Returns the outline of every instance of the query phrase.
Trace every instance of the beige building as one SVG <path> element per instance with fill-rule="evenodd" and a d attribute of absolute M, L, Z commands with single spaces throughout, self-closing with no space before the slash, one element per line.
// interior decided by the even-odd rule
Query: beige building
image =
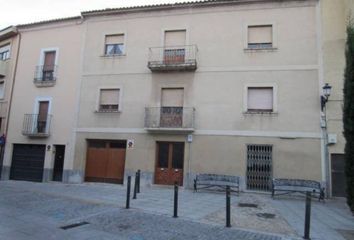
<path fill-rule="evenodd" d="M 4 137 L 2 137 L 0 143 L 0 167 L 2 167 L 4 151 L 4 143 L 6 140 L 7 131 L 8 127 L 8 118 L 10 102 L 13 88 L 13 84 L 15 76 L 17 59 L 18 49 L 20 38 L 18 37 L 16 28 L 12 27 L 8 27 L 0 31 L 0 135 Z"/>
<path fill-rule="evenodd" d="M 68 182 L 97 181 L 123 183 L 125 177 L 141 169 L 144 184 L 173 184 L 176 180 L 181 185 L 189 187 L 197 173 L 214 173 L 240 176 L 243 190 L 269 191 L 272 177 L 310 179 L 325 182 L 328 171 L 326 167 L 326 140 L 323 127 L 320 96 L 324 82 L 330 83 L 326 65 L 326 10 L 325 1 L 310 0 L 298 1 L 213 1 L 104 10 L 85 12 L 80 17 L 19 26 L 18 30 L 22 40 L 10 118 L 9 133 L 2 178 L 45 180 L 61 180 Z M 27 161 L 39 164 L 35 173 L 29 171 L 22 164 Z M 342 139 L 338 136 L 338 143 L 331 146 L 331 152 L 340 152 Z M 56 161 L 64 161 L 64 166 L 56 170 Z M 337 133 L 340 127 L 338 123 L 332 132 Z M 327 127 L 331 133 L 330 119 Z M 28 155 L 24 161 L 23 153 Z"/>
<path fill-rule="evenodd" d="M 75 17 L 69 19 L 17 26 L 18 36 L 21 40 L 11 107 L 8 133 L 2 172 L 2 179 L 30 180 L 35 181 L 62 180 L 63 169 L 72 169 L 71 154 L 74 142 L 73 129 L 75 125 L 77 94 L 79 87 L 81 55 L 81 17 Z"/>
<path fill-rule="evenodd" d="M 340 0 L 336 1 L 328 0 L 320 0 L 322 20 L 322 43 L 321 54 L 323 58 L 321 72 L 320 72 L 323 84 L 328 83 L 332 88 L 332 93 L 326 105 L 327 110 L 327 114 L 323 116 L 323 127 L 324 135 L 328 134 L 328 149 L 324 149 L 324 153 L 326 160 L 326 175 L 328 179 L 328 184 L 329 192 L 334 196 L 345 196 L 344 152 L 345 140 L 342 133 L 343 129 L 342 117 L 343 97 L 345 58 L 346 28 L 350 18 L 354 17 L 354 0 Z"/>
<path fill-rule="evenodd" d="M 74 179 L 93 181 L 122 182 L 124 177 L 141 168 L 144 181 L 149 184 L 171 184 L 176 181 L 185 186 L 190 185 L 195 175 L 199 173 L 211 173 L 241 176 L 243 189 L 268 191 L 271 177 L 312 179 L 324 182 L 321 153 L 320 99 L 319 74 L 320 62 L 318 29 L 320 25 L 320 13 L 317 1 L 252 1 L 217 1 L 211 2 L 86 12 L 82 13 L 85 20 L 85 36 L 83 64 L 74 164 Z M 120 159 L 115 164 L 112 159 Z"/>

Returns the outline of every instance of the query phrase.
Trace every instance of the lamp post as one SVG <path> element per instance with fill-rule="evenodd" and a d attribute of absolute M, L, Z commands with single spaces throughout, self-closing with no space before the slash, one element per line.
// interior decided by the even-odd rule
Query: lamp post
<path fill-rule="evenodd" d="M 332 88 L 327 82 L 323 88 L 322 87 L 323 91 L 323 95 L 321 97 L 321 110 L 323 111 L 325 109 L 326 103 L 327 103 L 329 98 L 331 94 L 331 90 Z"/>
<path fill-rule="evenodd" d="M 327 122 L 326 105 L 327 103 L 331 94 L 332 87 L 327 83 L 323 87 L 323 93 L 321 96 L 321 110 L 323 113 L 323 119 L 324 123 L 322 127 L 323 129 L 324 149 L 325 165 L 326 173 L 326 190 L 327 196 L 330 196 L 330 169 L 329 159 L 328 140 Z"/>

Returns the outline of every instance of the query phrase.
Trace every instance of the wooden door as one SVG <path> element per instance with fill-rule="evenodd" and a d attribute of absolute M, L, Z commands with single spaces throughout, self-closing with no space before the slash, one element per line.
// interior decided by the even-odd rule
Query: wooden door
<path fill-rule="evenodd" d="M 345 171 L 345 155 L 343 154 L 331 154 L 331 161 L 332 169 L 331 167 L 332 175 L 332 195 L 335 197 L 346 197 L 346 187 L 347 185 Z"/>
<path fill-rule="evenodd" d="M 85 181 L 98 182 L 118 183 L 123 184 L 124 174 L 125 161 L 126 141 L 116 141 L 94 140 L 90 140 L 88 144 L 86 165 L 85 176 Z"/>
<path fill-rule="evenodd" d="M 39 103 L 39 107 L 37 121 L 37 129 L 38 133 L 46 133 L 46 129 L 48 116 L 49 102 L 50 101 L 40 101 Z"/>
<path fill-rule="evenodd" d="M 155 184 L 172 185 L 176 182 L 181 186 L 183 185 L 183 176 L 184 154 L 184 142 L 157 142 L 157 147 L 155 175 Z"/>

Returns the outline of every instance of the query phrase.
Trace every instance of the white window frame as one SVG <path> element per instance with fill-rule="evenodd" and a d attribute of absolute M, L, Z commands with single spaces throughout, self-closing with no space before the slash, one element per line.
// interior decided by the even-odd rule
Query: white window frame
<path fill-rule="evenodd" d="M 244 85 L 243 100 L 243 113 L 248 114 L 274 114 L 278 113 L 278 89 L 277 84 L 273 83 L 251 83 Z M 248 89 L 251 88 L 273 88 L 273 108 L 271 112 L 262 111 L 256 112 L 252 112 L 248 111 Z"/>
<path fill-rule="evenodd" d="M 7 42 L 5 43 L 1 45 L 0 44 L 0 48 L 2 48 L 6 46 L 8 46 L 8 51 L 7 49 L 8 53 L 8 58 L 4 59 L 4 61 L 9 60 L 11 57 L 11 51 L 12 53 L 11 49 L 12 47 L 11 42 Z"/>
<path fill-rule="evenodd" d="M 127 35 L 126 31 L 119 31 L 115 32 L 107 32 L 103 33 L 103 35 L 101 43 L 103 47 L 102 55 L 100 56 L 105 57 L 117 57 L 126 56 L 127 54 Z M 123 35 L 124 38 L 123 45 L 124 43 L 123 52 L 124 53 L 120 54 L 106 55 L 106 51 L 105 53 L 106 47 L 106 36 L 110 36 L 108 35 Z"/>
<path fill-rule="evenodd" d="M 46 52 L 50 52 L 55 51 L 56 55 L 55 56 L 55 65 L 59 65 L 58 64 L 59 48 L 57 47 L 54 47 L 50 48 L 45 48 L 41 49 L 40 53 L 39 64 L 37 65 L 41 66 L 44 65 L 45 55 Z"/>
<path fill-rule="evenodd" d="M 36 97 L 35 100 L 34 108 L 33 110 L 33 114 L 38 114 L 39 112 L 39 103 L 43 101 L 47 101 L 49 102 L 48 111 L 48 115 L 50 115 L 52 110 L 52 99 L 54 98 L 50 97 Z"/>
<path fill-rule="evenodd" d="M 47 115 L 48 116 L 47 118 L 51 115 L 52 109 L 52 104 L 53 98 L 51 97 L 37 97 L 36 96 L 33 110 L 33 114 L 39 114 L 39 103 L 43 101 L 48 101 L 49 103 Z M 37 126 L 37 124 L 38 123 L 34 122 L 32 124 L 32 132 L 34 132 L 34 130 Z M 47 129 L 50 126 L 46 126 Z"/>
<path fill-rule="evenodd" d="M 243 34 L 244 50 L 253 50 L 257 51 L 262 50 L 274 50 L 278 48 L 278 39 L 277 35 L 278 33 L 277 27 L 277 23 L 273 21 L 272 22 L 266 21 L 262 21 L 264 22 L 249 22 L 244 24 L 243 30 Z M 249 27 L 253 27 L 255 26 L 272 26 L 272 47 L 270 48 L 248 48 L 248 31 Z"/>
<path fill-rule="evenodd" d="M 171 31 L 185 31 L 186 33 L 185 46 L 188 46 L 189 44 L 189 31 L 187 27 L 185 26 L 179 26 L 181 27 L 169 28 L 163 28 L 161 33 L 161 37 L 160 42 L 161 40 L 161 46 L 165 47 L 165 33 Z"/>
<path fill-rule="evenodd" d="M 45 55 L 46 52 L 50 52 L 54 51 L 55 53 L 55 61 L 54 65 L 58 65 L 59 48 L 57 47 L 53 47 L 49 48 L 43 48 L 40 50 L 40 54 L 39 59 L 38 66 L 42 66 L 44 65 Z M 36 76 L 34 77 L 39 78 L 40 78 L 42 73 L 39 71 L 37 71 L 35 72 Z M 56 75 L 57 77 L 58 72 L 57 74 L 56 69 L 54 69 L 54 75 Z"/>
<path fill-rule="evenodd" d="M 96 100 L 96 107 L 95 112 L 100 113 L 118 113 L 122 112 L 122 101 L 123 91 L 121 86 L 102 86 L 98 88 Z M 100 102 L 101 90 L 107 90 L 114 89 L 118 89 L 119 91 L 118 107 L 118 111 L 101 111 L 100 108 Z"/>

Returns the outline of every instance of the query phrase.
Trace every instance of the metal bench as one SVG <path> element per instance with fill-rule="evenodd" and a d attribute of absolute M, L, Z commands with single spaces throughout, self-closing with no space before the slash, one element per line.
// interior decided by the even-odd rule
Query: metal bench
<path fill-rule="evenodd" d="M 237 176 L 222 175 L 212 174 L 198 174 L 195 179 L 194 182 L 194 188 L 195 192 L 196 192 L 201 189 L 219 188 L 220 189 L 225 190 L 226 186 L 230 186 L 231 191 L 239 193 L 239 177 Z"/>
<path fill-rule="evenodd" d="M 322 188 L 320 183 L 316 181 L 311 180 L 295 179 L 273 179 L 272 182 L 272 198 L 277 195 L 283 195 L 297 192 L 298 193 L 306 194 L 306 192 L 311 192 L 313 197 L 318 197 L 318 200 L 324 200 L 324 188 Z"/>

